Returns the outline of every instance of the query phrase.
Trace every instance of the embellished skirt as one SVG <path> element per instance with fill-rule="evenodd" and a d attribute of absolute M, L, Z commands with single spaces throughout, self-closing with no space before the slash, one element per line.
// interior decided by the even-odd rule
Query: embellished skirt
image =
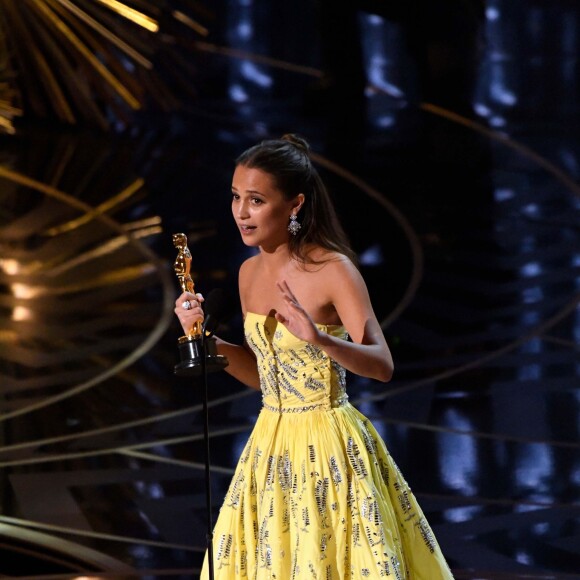
<path fill-rule="evenodd" d="M 334 580 L 390 577 L 394 579 L 436 580 L 453 578 L 430 527 L 415 498 L 370 421 L 348 403 L 336 408 L 291 414 L 263 408 L 241 456 L 214 529 L 214 575 L 216 580 L 245 578 L 259 580 L 272 579 L 285 580 L 307 578 Z M 208 579 L 207 554 L 201 578 Z"/>

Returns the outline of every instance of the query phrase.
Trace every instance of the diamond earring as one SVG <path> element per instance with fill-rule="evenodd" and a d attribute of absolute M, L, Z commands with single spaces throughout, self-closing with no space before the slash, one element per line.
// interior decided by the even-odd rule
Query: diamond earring
<path fill-rule="evenodd" d="M 301 224 L 297 221 L 297 217 L 295 214 L 291 214 L 290 217 L 290 221 L 288 225 L 288 230 L 291 234 L 295 236 L 301 228 Z"/>

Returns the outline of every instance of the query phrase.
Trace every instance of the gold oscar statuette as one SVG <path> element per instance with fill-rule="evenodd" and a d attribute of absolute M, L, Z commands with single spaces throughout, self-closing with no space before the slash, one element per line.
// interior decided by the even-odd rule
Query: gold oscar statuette
<path fill-rule="evenodd" d="M 174 263 L 174 270 L 178 279 L 182 292 L 189 292 L 195 294 L 194 283 L 190 273 L 192 257 L 191 253 L 187 245 L 187 238 L 185 234 L 181 233 L 173 234 L 173 244 L 178 250 L 178 254 Z M 197 321 L 187 334 L 179 339 L 180 342 L 189 340 L 191 338 L 197 338 L 201 337 L 201 322 Z"/>
<path fill-rule="evenodd" d="M 195 376 L 203 373 L 205 367 L 205 372 L 213 372 L 223 369 L 228 363 L 227 358 L 217 353 L 216 341 L 214 337 L 204 335 L 202 322 L 197 320 L 186 334 L 178 339 L 178 346 L 180 361 L 175 367 L 175 374 L 182 376 Z M 179 251 L 174 263 L 174 269 L 182 291 L 195 294 L 195 287 L 190 272 L 191 268 L 192 256 L 187 244 L 187 236 L 182 233 L 173 234 L 173 244 Z"/>

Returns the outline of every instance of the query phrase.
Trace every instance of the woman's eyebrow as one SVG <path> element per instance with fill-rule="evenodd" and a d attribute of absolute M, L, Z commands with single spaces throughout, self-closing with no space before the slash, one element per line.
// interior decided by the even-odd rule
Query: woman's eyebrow
<path fill-rule="evenodd" d="M 255 194 L 260 195 L 265 197 L 265 194 L 257 190 L 249 189 L 248 189 L 244 191 L 246 192 L 244 193 Z M 231 187 L 232 191 L 238 191 L 236 187 L 234 186 Z"/>

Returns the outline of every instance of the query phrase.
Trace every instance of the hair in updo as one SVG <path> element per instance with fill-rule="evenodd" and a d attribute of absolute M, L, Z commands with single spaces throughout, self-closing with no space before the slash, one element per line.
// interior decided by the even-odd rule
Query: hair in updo
<path fill-rule="evenodd" d="M 307 254 L 311 246 L 319 246 L 327 250 L 337 252 L 345 255 L 355 263 L 356 258 L 340 223 L 326 188 L 310 158 L 310 147 L 306 140 L 294 134 L 284 134 L 281 139 L 263 141 L 242 153 L 236 160 L 236 165 L 262 170 L 272 177 L 276 186 L 289 201 L 300 193 L 304 193 L 305 199 L 297 217 L 302 227 L 297 234 L 289 237 L 289 247 L 292 254 L 303 263 L 320 263 Z"/>

